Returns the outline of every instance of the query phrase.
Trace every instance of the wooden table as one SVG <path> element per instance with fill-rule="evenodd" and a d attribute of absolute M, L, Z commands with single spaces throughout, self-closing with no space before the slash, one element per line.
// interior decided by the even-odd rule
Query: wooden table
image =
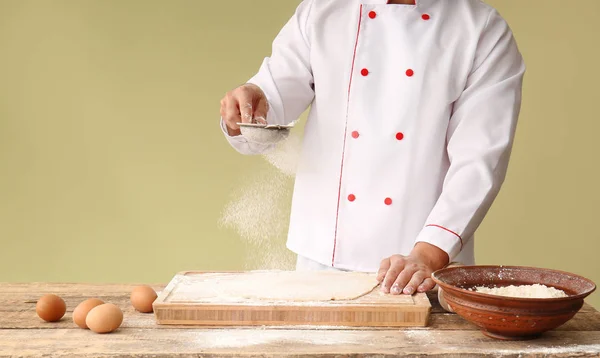
<path fill-rule="evenodd" d="M 295 329 L 290 327 L 270 328 L 213 329 L 190 327 L 156 326 L 153 315 L 134 312 L 128 300 L 132 285 L 46 284 L 0 284 L 0 357 L 10 356 L 27 357 L 35 356 L 96 357 L 193 357 L 242 356 L 246 357 L 297 356 L 326 357 L 350 356 L 357 357 L 426 356 L 462 357 L 481 356 L 524 357 L 557 356 L 600 357 L 600 313 L 587 304 L 570 322 L 536 340 L 520 342 L 503 342 L 486 338 L 475 327 L 453 314 L 444 313 L 432 295 L 433 308 L 429 328 L 401 329 L 360 329 L 314 328 Z M 73 324 L 71 312 L 78 303 L 89 297 L 96 297 L 118 305 L 124 310 L 125 318 L 122 327 L 112 334 L 100 335 L 78 328 Z M 35 301 L 45 293 L 56 293 L 65 299 L 68 308 L 65 317 L 58 323 L 45 323 L 35 315 Z M 164 286 L 155 286 L 160 291 Z"/>

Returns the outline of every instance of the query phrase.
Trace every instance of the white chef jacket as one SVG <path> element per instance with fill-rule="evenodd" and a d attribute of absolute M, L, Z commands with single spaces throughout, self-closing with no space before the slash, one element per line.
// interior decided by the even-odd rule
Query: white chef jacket
<path fill-rule="evenodd" d="M 258 73 L 248 81 L 259 86 L 264 92 L 270 106 L 267 119 L 271 124 L 287 124 L 296 119 L 310 106 L 295 183 L 287 246 L 296 253 L 319 263 L 342 269 L 369 272 L 377 271 L 381 260 L 395 254 L 408 255 L 417 242 L 427 242 L 447 252 L 451 261 L 474 264 L 474 233 L 496 196 L 505 177 L 521 103 L 521 91 L 525 65 L 509 27 L 495 9 L 478 0 L 417 0 L 415 5 L 387 4 L 385 0 L 304 0 L 273 42 L 272 55 L 265 59 Z M 221 127 L 232 146 L 242 154 L 261 154 L 272 147 L 250 142 L 242 136 L 228 136 L 222 120 Z"/>

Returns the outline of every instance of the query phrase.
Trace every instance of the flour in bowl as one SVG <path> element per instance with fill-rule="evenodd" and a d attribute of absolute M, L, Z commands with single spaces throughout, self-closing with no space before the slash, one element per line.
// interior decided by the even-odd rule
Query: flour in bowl
<path fill-rule="evenodd" d="M 477 287 L 470 289 L 476 292 L 500 296 L 520 298 L 554 298 L 567 297 L 568 295 L 563 291 L 556 288 L 538 284 L 531 285 L 526 285 L 499 287 L 490 288 L 488 287 Z"/>

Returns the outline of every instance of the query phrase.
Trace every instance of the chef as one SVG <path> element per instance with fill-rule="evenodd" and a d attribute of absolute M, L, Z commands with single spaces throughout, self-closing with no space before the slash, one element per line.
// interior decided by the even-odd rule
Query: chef
<path fill-rule="evenodd" d="M 226 94 L 221 103 L 221 127 L 229 143 L 240 153 L 248 155 L 261 154 L 273 149 L 270 145 L 255 143 L 241 135 L 238 123 L 290 124 L 310 106 L 295 183 L 287 247 L 298 255 L 297 270 L 329 269 L 378 273 L 383 292 L 395 294 L 411 294 L 432 289 L 431 273 L 453 261 L 474 264 L 474 233 L 497 195 L 505 177 L 520 109 L 524 62 L 508 25 L 495 9 L 478 0 L 426 0 L 406 1 L 364 0 L 304 0 L 273 42 L 271 57 L 266 57 L 257 74 L 243 85 Z"/>

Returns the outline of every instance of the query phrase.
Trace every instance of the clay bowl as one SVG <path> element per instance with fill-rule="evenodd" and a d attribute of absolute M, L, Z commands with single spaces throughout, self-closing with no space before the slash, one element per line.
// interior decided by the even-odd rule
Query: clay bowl
<path fill-rule="evenodd" d="M 545 332 L 557 328 L 572 318 L 583 307 L 584 299 L 597 288 L 593 282 L 581 276 L 561 271 L 538 268 L 511 266 L 462 266 L 438 270 L 431 275 L 433 279 L 443 291 L 444 298 L 452 310 L 468 321 L 478 326 L 486 336 L 504 340 L 523 340 L 536 338 Z M 529 285 L 537 283 L 563 290 L 569 296 L 560 298 L 514 298 L 474 292 L 468 289 L 480 286 L 491 287 L 500 287 L 512 285 Z"/>

